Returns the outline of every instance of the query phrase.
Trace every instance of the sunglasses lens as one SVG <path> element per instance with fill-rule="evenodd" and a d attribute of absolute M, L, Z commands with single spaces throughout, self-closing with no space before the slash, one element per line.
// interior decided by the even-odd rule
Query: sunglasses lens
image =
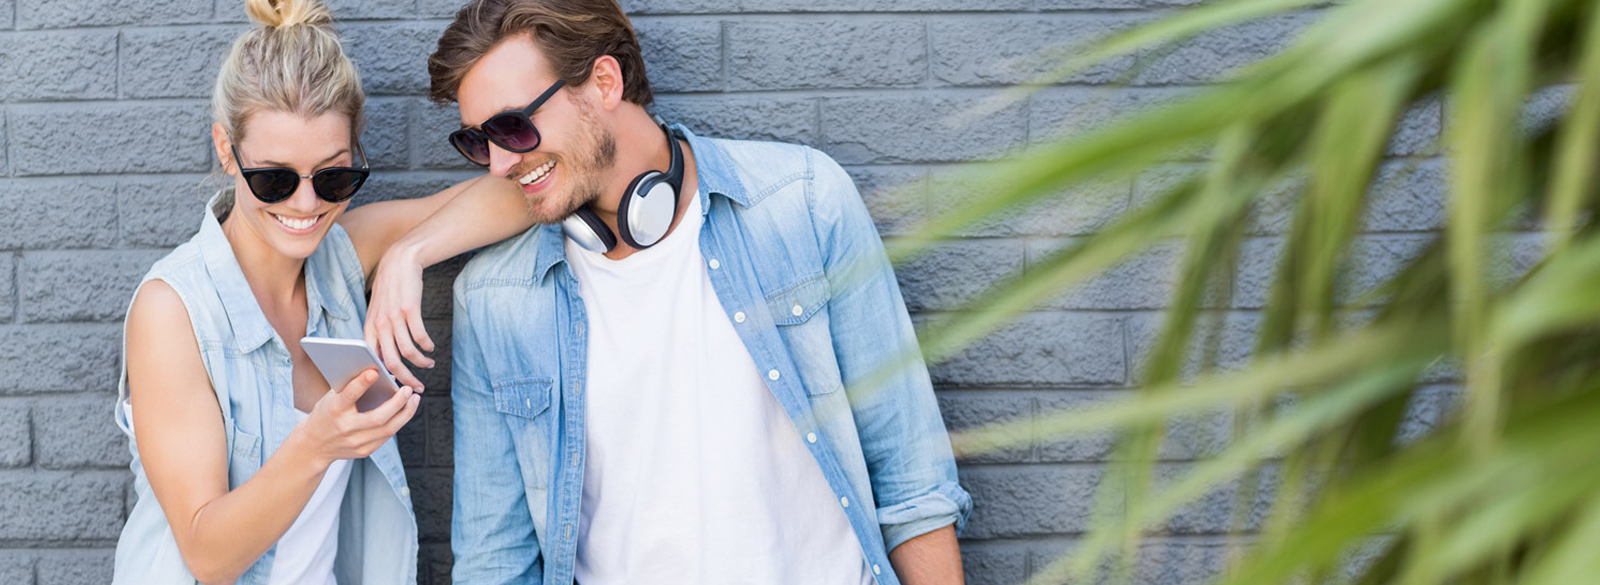
<path fill-rule="evenodd" d="M 465 157 L 473 163 L 486 167 L 489 163 L 488 144 L 485 137 L 481 132 L 470 129 L 461 129 L 450 134 L 449 139 L 452 145 Z"/>
<path fill-rule="evenodd" d="M 540 143 L 540 135 L 527 117 L 513 113 L 505 113 L 492 117 L 481 125 L 484 132 L 498 144 L 514 152 L 528 152 L 534 150 Z"/>
<path fill-rule="evenodd" d="M 275 203 L 286 199 L 291 196 L 298 185 L 299 178 L 291 171 L 284 169 L 249 170 L 244 173 L 246 181 L 254 195 L 260 200 L 266 203 Z"/>
<path fill-rule="evenodd" d="M 357 169 L 326 169 L 315 174 L 312 179 L 313 188 L 320 198 L 333 203 L 342 202 L 354 196 L 367 178 L 367 173 Z"/>

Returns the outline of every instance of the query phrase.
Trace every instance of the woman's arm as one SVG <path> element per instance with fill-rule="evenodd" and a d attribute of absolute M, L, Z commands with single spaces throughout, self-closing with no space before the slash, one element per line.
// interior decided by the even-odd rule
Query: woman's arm
<path fill-rule="evenodd" d="M 174 533 L 181 554 L 191 573 L 202 583 L 232 583 L 286 532 L 313 494 L 328 466 L 334 459 L 363 457 L 375 450 L 414 415 L 417 402 L 412 392 L 405 390 L 370 412 L 358 413 L 353 404 L 376 377 L 370 370 L 339 392 L 329 392 L 252 478 L 230 492 L 228 484 L 227 443 L 220 408 L 200 354 L 186 309 L 177 293 L 163 281 L 151 281 L 140 289 L 127 319 L 128 377 L 136 440 L 143 469 Z"/>
<path fill-rule="evenodd" d="M 525 230 L 533 224 L 524 195 L 516 183 L 506 179 L 484 175 L 454 185 L 430 196 L 371 203 L 345 212 L 338 221 L 346 230 L 362 263 L 365 275 L 370 279 L 391 246 L 409 233 L 416 232 L 413 238 L 436 251 L 431 264 L 509 237 Z"/>
<path fill-rule="evenodd" d="M 421 319 L 421 269 L 465 252 L 506 239 L 530 228 L 534 223 L 522 190 L 514 181 L 486 175 L 459 184 L 434 195 L 417 199 L 374 203 L 350 211 L 340 221 L 354 242 L 368 276 L 371 295 L 365 327 L 366 341 L 379 353 L 389 371 L 401 382 L 420 390 L 425 387 L 400 360 L 402 356 L 416 365 L 431 368 L 435 363 L 422 352 L 435 349 Z"/>

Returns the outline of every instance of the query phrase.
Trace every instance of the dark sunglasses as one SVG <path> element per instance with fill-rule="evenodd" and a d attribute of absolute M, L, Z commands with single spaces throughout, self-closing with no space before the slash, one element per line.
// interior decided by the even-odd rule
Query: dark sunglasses
<path fill-rule="evenodd" d="M 480 166 L 488 166 L 490 162 L 489 141 L 510 152 L 524 153 L 536 150 L 542 138 L 529 117 L 563 85 L 564 81 L 558 80 L 522 110 L 509 110 L 492 116 L 480 124 L 478 128 L 462 128 L 449 134 L 449 142 L 468 160 Z"/>
<path fill-rule="evenodd" d="M 310 175 L 302 175 L 292 169 L 279 167 L 244 168 L 236 144 L 230 146 L 241 173 L 253 194 L 262 202 L 270 204 L 286 200 L 298 189 L 300 179 L 310 179 L 314 191 L 318 197 L 331 203 L 343 202 L 354 196 L 369 176 L 368 164 L 359 142 L 355 142 L 354 147 L 362 167 L 330 167 L 319 170 Z"/>

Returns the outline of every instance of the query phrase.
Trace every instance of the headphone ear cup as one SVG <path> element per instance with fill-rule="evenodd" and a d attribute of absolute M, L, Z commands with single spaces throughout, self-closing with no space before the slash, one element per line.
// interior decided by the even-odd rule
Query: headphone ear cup
<path fill-rule="evenodd" d="M 589 207 L 582 207 L 562 222 L 562 227 L 567 236 L 584 248 L 597 253 L 605 253 L 614 249 L 617 244 L 617 238 L 598 216 Z"/>
<path fill-rule="evenodd" d="M 617 215 L 618 231 L 621 241 L 637 249 L 644 249 L 657 242 L 643 243 L 636 239 L 631 227 L 634 220 L 633 214 L 639 211 L 641 206 L 635 204 L 645 197 L 658 181 L 661 174 L 657 171 L 649 171 L 634 178 L 625 190 L 625 194 L 619 203 Z"/>

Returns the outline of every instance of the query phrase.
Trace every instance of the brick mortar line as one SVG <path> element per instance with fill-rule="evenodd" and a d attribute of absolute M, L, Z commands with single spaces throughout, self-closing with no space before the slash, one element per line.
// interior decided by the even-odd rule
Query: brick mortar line
<path fill-rule="evenodd" d="M 987 83 L 983 84 L 942 85 L 921 86 L 915 85 L 868 87 L 830 87 L 688 91 L 657 94 L 657 98 L 682 98 L 688 101 L 749 97 L 778 98 L 848 98 L 878 96 L 941 96 L 971 98 L 991 98 L 995 91 L 1015 89 L 1017 84 Z M 48 110 L 65 104 L 84 105 L 194 105 L 209 106 L 209 97 L 187 96 L 122 99 L 54 100 L 30 100 L 7 102 L 11 105 L 33 110 Z M 1153 92 L 1176 89 L 1202 89 L 1218 87 L 1221 81 L 1206 83 L 1183 83 L 1130 85 L 1114 83 L 1067 83 L 1050 85 L 1037 95 L 1048 97 L 1063 90 L 1078 91 L 1112 92 L 1116 91 Z M 389 100 L 411 98 L 426 100 L 426 96 L 418 93 L 370 93 L 367 98 Z M 1423 159 L 1437 155 L 1423 155 Z"/>
<path fill-rule="evenodd" d="M 119 102 L 126 98 L 121 82 L 122 63 L 121 56 L 121 52 L 124 35 L 124 30 L 118 29 L 115 36 L 113 50 L 113 59 L 114 67 L 112 83 L 114 87 L 114 92 Z"/>
<path fill-rule="evenodd" d="M 979 167 L 996 164 L 1002 161 L 982 160 L 973 161 L 947 162 L 871 163 L 862 163 L 840 164 L 846 169 L 878 170 L 901 169 L 919 169 L 932 171 L 951 170 L 961 170 L 971 167 Z M 1441 155 L 1387 155 L 1381 158 L 1380 163 L 1408 163 L 1447 162 L 1449 157 Z M 1165 170 L 1181 170 L 1191 168 L 1198 170 L 1209 165 L 1211 161 L 1199 160 L 1176 160 L 1158 162 L 1156 167 L 1145 172 L 1157 172 Z"/>
<path fill-rule="evenodd" d="M 1132 349 L 1134 343 L 1132 330 L 1134 329 L 1129 317 L 1122 320 L 1122 346 L 1124 358 L 1123 363 L 1124 377 L 1123 384 L 1127 386 L 1132 385 L 1139 374 L 1133 371 L 1136 366 L 1136 358 L 1135 353 Z"/>
<path fill-rule="evenodd" d="M 0 106 L 0 130 L 4 130 L 0 137 L 3 141 L 5 158 L 5 171 L 4 176 L 9 177 L 14 176 L 13 166 L 12 162 L 13 158 L 12 154 L 13 150 L 12 144 L 9 139 L 10 123 L 9 124 L 10 110 L 10 104 L 8 99 L 4 106 Z"/>
<path fill-rule="evenodd" d="M 176 246 L 166 247 L 142 247 L 94 248 L 60 248 L 38 249 L 17 249 L 12 251 L 21 255 L 32 255 L 52 253 L 88 253 L 111 252 L 148 252 L 152 253 L 159 252 L 164 253 L 172 251 Z"/>
<path fill-rule="evenodd" d="M 983 549 L 1002 549 L 1016 547 L 1031 548 L 1042 544 L 1069 547 L 1082 541 L 1086 533 L 1042 533 L 1029 535 L 1009 535 L 992 538 L 982 538 L 960 537 L 959 542 L 963 547 L 973 545 Z M 1194 546 L 1203 545 L 1226 546 L 1256 540 L 1260 533 L 1199 533 L 1197 534 L 1147 534 L 1140 537 L 1140 543 L 1146 545 L 1161 545 L 1165 544 Z M 1053 551 L 1053 555 L 1058 557 L 1062 554 L 1071 554 L 1071 550 Z M 1378 534 L 1372 537 L 1382 537 L 1391 535 Z"/>
<path fill-rule="evenodd" d="M 831 22 L 851 22 L 914 19 L 928 17 L 969 20 L 1001 20 L 1011 18 L 1034 18 L 1048 16 L 1064 18 L 1080 16 L 1099 17 L 1124 17 L 1136 15 L 1156 16 L 1178 14 L 1177 10 L 1154 8 L 1135 8 L 1131 9 L 1108 9 L 1009 11 L 876 11 L 772 12 L 646 13 L 628 13 L 630 20 L 648 23 L 660 22 L 722 20 L 730 19 L 734 24 L 755 21 L 778 22 L 805 21 Z M 145 22 L 26 28 L 11 27 L 8 31 L 24 35 L 81 32 L 130 31 L 178 31 L 201 28 L 218 29 L 251 27 L 254 21 L 230 20 L 214 11 L 212 19 L 204 22 L 160 23 Z M 334 23 L 341 33 L 344 26 L 354 25 L 358 28 L 374 28 L 386 25 L 405 24 L 435 25 L 442 29 L 451 22 L 452 16 L 400 17 L 340 17 L 336 13 Z M 18 10 L 19 2 L 13 5 L 13 14 Z"/>
<path fill-rule="evenodd" d="M 105 392 L 87 391 L 54 393 L 48 395 L 49 399 L 61 398 L 63 401 L 101 399 L 114 399 L 117 395 L 113 389 L 110 393 Z M 20 403 L 30 406 L 30 412 L 33 404 L 41 401 L 41 397 L 36 395 L 0 395 L 0 405 L 7 403 Z"/>
<path fill-rule="evenodd" d="M 789 22 L 794 21 L 826 21 L 837 22 L 894 20 L 927 17 L 965 21 L 1049 17 L 1068 19 L 1073 17 L 1124 18 L 1132 16 L 1164 17 L 1182 14 L 1183 9 L 1178 7 L 1148 6 L 1122 9 L 1114 8 L 997 10 L 993 11 L 967 10 L 852 11 L 784 12 L 771 11 L 683 13 L 662 13 L 638 12 L 628 13 L 629 18 L 646 22 L 683 20 L 694 21 L 731 19 L 737 23 L 749 21 Z M 146 22 L 68 26 L 48 26 L 24 29 L 17 26 L 15 14 L 20 9 L 13 4 L 13 31 L 20 33 L 38 33 L 119 30 L 177 30 L 202 27 L 246 27 L 252 25 L 251 21 L 225 19 L 216 4 L 210 21 L 162 24 Z M 445 27 L 451 22 L 453 16 L 400 17 L 335 16 L 335 26 L 356 25 L 360 27 L 374 27 L 393 24 L 425 24 Z M 1283 12 L 1247 22 L 1256 22 L 1275 17 L 1325 14 L 1329 8 L 1311 8 Z"/>
<path fill-rule="evenodd" d="M 1067 314 L 1110 317 L 1122 317 L 1132 315 L 1160 316 L 1169 308 L 1135 308 L 1133 309 L 1039 309 L 1020 312 L 1015 315 L 1024 316 Z M 1201 316 L 1220 314 L 1227 316 L 1246 316 L 1257 315 L 1261 313 L 1260 309 L 1245 307 L 1230 307 L 1213 310 L 1202 310 Z M 912 315 L 938 319 L 972 315 L 974 311 L 944 310 L 920 310 Z"/>
<path fill-rule="evenodd" d="M 7 552 L 28 551 L 32 552 L 55 551 L 67 552 L 93 550 L 100 550 L 115 551 L 117 540 L 89 539 L 85 540 L 21 539 L 0 539 L 0 552 Z"/>
<path fill-rule="evenodd" d="M 10 324 L 20 323 L 21 313 L 21 289 L 19 277 L 21 271 L 20 267 L 22 259 L 20 250 L 9 254 L 12 258 L 11 273 L 11 301 L 12 309 L 11 318 L 8 320 Z"/>
<path fill-rule="evenodd" d="M 93 468 L 73 470 L 37 469 L 26 468 L 8 469 L 0 470 L 0 480 L 31 477 L 49 479 L 62 479 L 74 477 L 93 477 L 103 479 L 133 479 L 125 464 L 120 470 L 115 468 Z"/>
<path fill-rule="evenodd" d="M 209 97 L 204 98 L 194 97 L 173 98 L 100 99 L 78 100 L 41 100 L 8 102 L 12 112 L 16 112 L 15 108 L 21 108 L 24 113 L 49 112 L 59 109 L 67 109 L 54 107 L 63 105 L 86 106 L 143 105 L 166 106 L 209 106 Z"/>
<path fill-rule="evenodd" d="M 728 23 L 720 19 L 715 19 L 718 26 L 719 78 L 722 92 L 726 93 L 731 85 L 729 72 L 730 68 L 729 66 L 728 35 L 727 36 Z"/>

